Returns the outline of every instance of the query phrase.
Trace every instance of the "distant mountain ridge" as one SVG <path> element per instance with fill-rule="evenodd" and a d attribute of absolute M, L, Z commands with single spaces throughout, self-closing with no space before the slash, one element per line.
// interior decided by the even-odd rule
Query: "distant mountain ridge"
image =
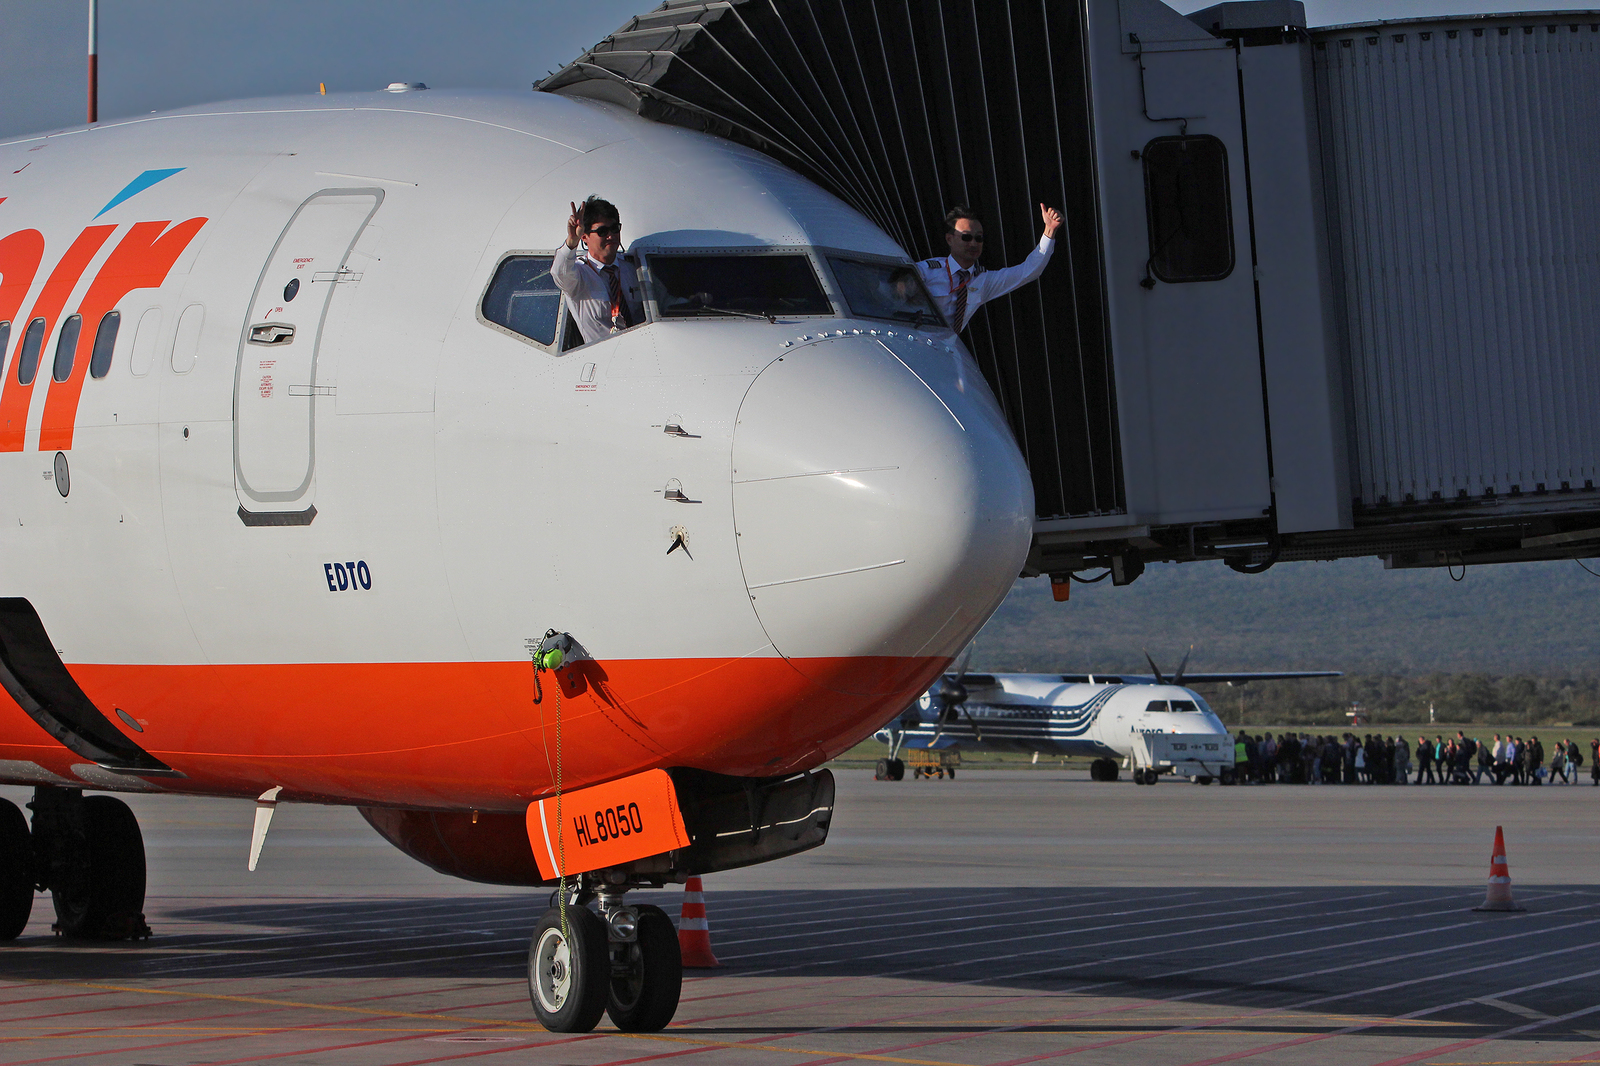
<path fill-rule="evenodd" d="M 1086 672 L 1148 671 L 1140 650 L 1147 647 L 1163 670 L 1172 670 L 1192 643 L 1194 670 L 1338 669 L 1349 673 L 1412 676 L 1453 673 L 1577 678 L 1600 675 L 1600 581 L 1574 562 L 1510 564 L 1470 568 L 1459 582 L 1443 569 L 1386 571 L 1377 559 L 1282 563 L 1259 575 L 1241 575 L 1218 563 L 1153 565 L 1131 586 L 1073 583 L 1070 602 L 1055 603 L 1046 579 L 1021 579 L 979 637 L 971 668 L 990 671 Z"/>

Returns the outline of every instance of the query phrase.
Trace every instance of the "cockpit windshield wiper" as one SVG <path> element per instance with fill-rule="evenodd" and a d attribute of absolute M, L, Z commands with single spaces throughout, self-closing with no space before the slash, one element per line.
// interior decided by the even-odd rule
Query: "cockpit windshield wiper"
<path fill-rule="evenodd" d="M 771 313 L 759 313 L 716 307 L 709 304 L 702 304 L 695 310 L 731 316 L 742 317 L 757 320 L 763 320 L 773 324 L 777 323 L 776 317 Z"/>

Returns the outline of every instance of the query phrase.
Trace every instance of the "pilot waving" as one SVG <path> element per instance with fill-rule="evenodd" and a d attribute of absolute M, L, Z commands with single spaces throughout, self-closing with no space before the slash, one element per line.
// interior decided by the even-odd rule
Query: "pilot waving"
<path fill-rule="evenodd" d="M 950 255 L 920 262 L 919 269 L 928 290 L 958 334 L 968 325 L 980 305 L 1010 292 L 1038 278 L 1045 268 L 1054 250 L 1055 238 L 1063 220 L 1059 211 L 1041 204 L 1040 209 L 1045 228 L 1043 237 L 1021 264 L 987 272 L 978 262 L 984 247 L 984 226 L 967 207 L 955 206 L 945 217 L 945 232 Z"/>
<path fill-rule="evenodd" d="M 621 222 L 616 206 L 591 194 L 581 205 L 572 203 L 565 244 L 557 250 L 550 274 L 569 301 L 569 311 L 576 321 L 585 343 L 593 343 L 645 320 L 637 275 L 632 265 L 621 256 Z"/>

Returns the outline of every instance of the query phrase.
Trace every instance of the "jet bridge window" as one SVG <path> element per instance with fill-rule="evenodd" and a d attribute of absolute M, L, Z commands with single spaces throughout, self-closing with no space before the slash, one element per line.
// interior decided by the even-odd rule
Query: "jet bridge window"
<path fill-rule="evenodd" d="M 943 320 L 926 290 L 915 267 L 905 264 L 890 264 L 829 256 L 828 263 L 853 315 L 923 325 L 944 325 Z"/>
<path fill-rule="evenodd" d="M 481 310 L 484 319 L 540 344 L 549 345 L 555 342 L 562 295 L 550 274 L 553 256 L 511 256 L 501 263 L 484 297 Z"/>
<path fill-rule="evenodd" d="M 1163 282 L 1173 283 L 1221 280 L 1231 274 L 1235 259 L 1226 147 L 1219 139 L 1208 135 L 1157 138 L 1146 145 L 1142 153 L 1144 171 L 1150 255 L 1149 274 Z"/>
<path fill-rule="evenodd" d="M 663 318 L 716 317 L 766 317 L 833 314 L 833 308 L 821 286 L 810 257 L 804 254 L 742 254 L 725 252 L 713 254 L 658 254 L 648 257 L 656 301 Z"/>

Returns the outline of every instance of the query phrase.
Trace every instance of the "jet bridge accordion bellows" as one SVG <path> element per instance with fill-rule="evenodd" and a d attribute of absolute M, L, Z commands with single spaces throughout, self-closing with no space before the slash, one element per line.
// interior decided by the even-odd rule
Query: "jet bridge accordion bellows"
<path fill-rule="evenodd" d="M 538 86 L 541 90 L 620 103 L 651 119 L 714 134 L 756 148 L 832 192 L 883 228 L 914 258 L 945 254 L 942 219 L 949 206 L 966 203 L 982 217 L 989 240 L 984 262 L 994 267 L 1021 261 L 1042 233 L 1038 203 L 1061 206 L 1067 225 L 1042 281 L 987 306 L 971 323 L 966 338 L 1003 408 L 1030 465 L 1040 516 L 1115 513 L 1125 509 L 1107 322 L 1082 5 L 951 0 L 737 0 L 715 3 L 671 1 L 629 23 Z"/>

